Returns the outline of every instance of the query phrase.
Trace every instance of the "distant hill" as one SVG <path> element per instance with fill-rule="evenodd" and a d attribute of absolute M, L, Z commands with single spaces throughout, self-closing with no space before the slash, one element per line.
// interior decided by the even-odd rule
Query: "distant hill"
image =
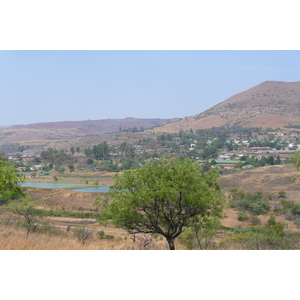
<path fill-rule="evenodd" d="M 38 149 L 48 147 L 68 147 L 69 144 L 74 145 L 86 145 L 89 141 L 93 142 L 93 138 L 98 137 L 99 142 L 106 138 L 102 136 L 113 132 L 118 132 L 125 130 L 130 130 L 134 129 L 139 131 L 144 130 L 158 126 L 174 120 L 175 119 L 150 119 L 126 118 L 124 119 L 110 119 L 98 120 L 76 121 L 54 122 L 37 123 L 25 125 L 5 127 L 0 127 L 0 152 L 16 152 L 19 146 L 29 146 Z"/>
<path fill-rule="evenodd" d="M 230 125 L 246 127 L 279 128 L 289 125 L 300 125 L 300 81 L 292 82 L 266 81 L 245 91 L 237 94 L 231 97 L 217 105 L 199 114 L 169 123 L 156 129 L 157 131 L 170 132 L 178 132 L 179 130 L 202 129 Z"/>
<path fill-rule="evenodd" d="M 146 129 L 163 124 L 175 119 L 142 119 L 129 117 L 124 119 L 110 119 L 96 120 L 74 121 L 52 122 L 36 123 L 20 126 L 17 128 L 24 129 L 33 129 L 50 130 L 54 129 L 65 130 L 72 130 L 80 135 L 95 135 L 121 131 L 124 130 L 135 127 L 139 130 L 142 128 Z"/>

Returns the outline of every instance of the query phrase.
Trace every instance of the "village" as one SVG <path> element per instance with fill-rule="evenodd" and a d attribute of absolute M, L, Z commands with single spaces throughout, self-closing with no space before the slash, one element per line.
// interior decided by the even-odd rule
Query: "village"
<path fill-rule="evenodd" d="M 153 158 L 157 159 L 165 156 L 176 157 L 188 157 L 196 160 L 201 164 L 205 164 L 211 167 L 218 167 L 222 173 L 268 165 L 291 163 L 290 159 L 294 152 L 300 149 L 300 144 L 298 132 L 294 130 L 285 132 L 273 130 L 266 131 L 259 128 L 241 129 L 220 130 L 219 128 L 203 130 L 185 132 L 181 131 L 176 134 L 170 134 L 166 133 L 158 135 L 154 138 L 140 139 L 134 143 L 128 143 L 124 142 L 118 145 L 110 145 L 105 142 L 91 147 L 73 147 L 61 149 L 23 149 L 19 152 L 13 153 L 0 153 L 8 160 L 14 162 L 20 173 L 25 175 L 29 178 L 44 175 L 78 172 L 107 171 L 116 172 L 142 166 L 149 160 Z M 107 147 L 105 155 L 101 155 L 101 146 L 105 143 Z"/>

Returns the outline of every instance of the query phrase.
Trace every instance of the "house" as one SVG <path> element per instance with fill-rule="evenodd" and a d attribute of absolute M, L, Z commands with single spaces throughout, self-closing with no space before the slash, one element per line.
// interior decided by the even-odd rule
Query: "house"
<path fill-rule="evenodd" d="M 236 163 L 237 165 L 237 161 L 221 160 L 214 160 L 216 162 L 216 165 L 222 167 L 233 168 Z M 200 164 L 204 163 L 204 160 L 197 160 L 199 163 Z M 209 161 L 210 164 L 213 160 L 210 160 Z"/>
<path fill-rule="evenodd" d="M 250 169 L 255 167 L 252 165 L 246 165 L 241 168 L 243 169 Z"/>

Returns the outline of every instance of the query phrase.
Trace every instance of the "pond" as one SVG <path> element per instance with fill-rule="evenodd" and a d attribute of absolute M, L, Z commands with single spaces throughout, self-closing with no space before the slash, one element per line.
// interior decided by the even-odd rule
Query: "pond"
<path fill-rule="evenodd" d="M 98 187 L 89 187 L 83 188 L 73 189 L 70 191 L 83 192 L 105 192 L 109 191 L 109 186 L 98 186 L 100 187 L 96 186 Z"/>
<path fill-rule="evenodd" d="M 58 188 L 69 187 L 82 185 L 84 184 L 76 184 L 62 183 L 58 183 L 40 182 L 25 182 L 21 184 L 21 185 L 25 187 L 32 187 L 49 188 Z"/>

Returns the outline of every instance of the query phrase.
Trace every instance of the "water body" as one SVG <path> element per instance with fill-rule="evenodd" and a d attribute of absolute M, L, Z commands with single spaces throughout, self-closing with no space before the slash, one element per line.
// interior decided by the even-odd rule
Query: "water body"
<path fill-rule="evenodd" d="M 65 187 L 80 186 L 85 184 L 74 184 L 62 183 L 58 183 L 40 182 L 25 182 L 21 184 L 21 185 L 25 187 L 32 187 L 49 188 L 61 188 Z"/>
<path fill-rule="evenodd" d="M 100 187 L 91 187 L 83 188 L 73 189 L 70 191 L 83 192 L 105 192 L 109 191 L 109 186 L 100 186 L 102 187 L 98 186 Z"/>

